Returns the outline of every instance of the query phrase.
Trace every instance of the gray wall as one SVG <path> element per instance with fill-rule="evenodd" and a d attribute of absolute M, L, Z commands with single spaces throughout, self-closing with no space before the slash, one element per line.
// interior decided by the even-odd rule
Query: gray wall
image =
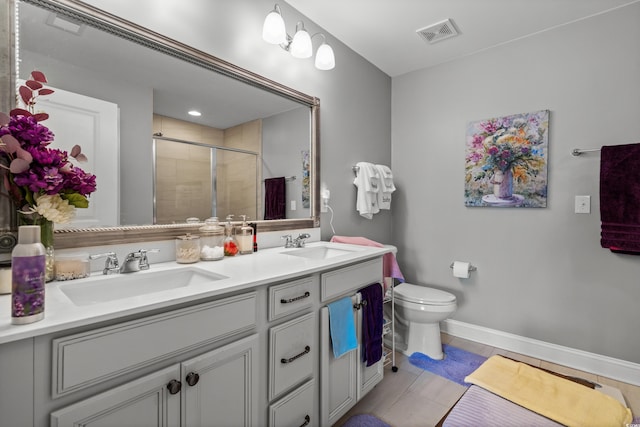
<path fill-rule="evenodd" d="M 451 291 L 459 297 L 459 308 L 453 319 L 583 350 L 640 363 L 640 345 L 635 328 L 640 324 L 640 281 L 640 257 L 613 254 L 599 246 L 599 152 L 575 157 L 570 155 L 572 148 L 589 148 L 635 142 L 640 139 L 640 3 L 482 52 L 444 65 L 393 78 L 392 125 L 393 166 L 399 189 L 395 202 L 393 242 L 400 248 L 400 263 L 408 280 Z M 465 127 L 469 121 L 549 108 L 550 112 L 548 208 L 537 209 L 466 208 L 463 203 L 465 161 Z M 455 260 L 469 261 L 479 267 L 467 281 L 453 278 L 449 264 Z M 591 195 L 591 214 L 574 214 L 574 195 Z"/>
<path fill-rule="evenodd" d="M 369 220 L 359 217 L 355 209 L 356 194 L 352 165 L 359 161 L 391 164 L 391 79 L 357 54 L 327 33 L 327 42 L 333 47 L 336 57 L 336 68 L 331 71 L 316 70 L 311 59 L 297 60 L 277 46 L 267 44 L 261 39 L 262 25 L 267 14 L 273 9 L 274 2 L 265 0 L 190 0 L 187 8 L 182 0 L 164 0 L 161 5 L 155 0 L 136 0 L 134 8 L 132 2 L 123 0 L 87 0 L 91 4 L 125 18 L 305 93 L 318 97 L 321 102 L 321 179 L 331 191 L 331 205 L 335 213 L 333 223 L 337 234 L 363 236 L 387 243 L 391 238 L 391 213 L 386 211 Z M 283 2 L 279 2 L 289 33 L 293 33 L 297 20 L 304 20 L 306 29 L 312 34 L 322 30 Z M 332 234 L 329 224 L 329 214 L 322 214 L 322 238 L 328 240 Z M 314 44 L 321 40 L 314 37 Z"/>
<path fill-rule="evenodd" d="M 262 172 L 263 178 L 284 177 L 296 177 L 295 179 L 286 181 L 286 219 L 310 218 L 310 208 L 303 208 L 302 197 L 303 178 L 302 173 L 302 151 L 309 152 L 310 130 L 310 108 L 303 107 L 262 119 Z M 291 211 L 291 201 L 295 201 L 296 209 Z M 264 205 L 261 210 L 264 214 Z"/>

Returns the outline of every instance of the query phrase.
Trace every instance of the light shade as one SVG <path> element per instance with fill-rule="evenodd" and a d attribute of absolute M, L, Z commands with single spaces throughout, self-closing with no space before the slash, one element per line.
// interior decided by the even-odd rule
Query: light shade
<path fill-rule="evenodd" d="M 334 53 L 331 47 L 327 44 L 323 43 L 318 49 L 316 53 L 315 62 L 315 68 L 322 70 L 332 70 L 335 66 L 335 58 Z"/>
<path fill-rule="evenodd" d="M 308 32 L 303 28 L 296 32 L 293 38 L 292 42 L 290 46 L 290 52 L 293 57 L 300 58 L 308 58 L 312 56 L 313 50 L 311 38 Z"/>
<path fill-rule="evenodd" d="M 263 26 L 263 31 L 262 36 L 265 41 L 271 44 L 283 44 L 287 42 L 285 24 L 283 19 L 280 13 L 274 10 L 269 13 L 265 19 Z"/>

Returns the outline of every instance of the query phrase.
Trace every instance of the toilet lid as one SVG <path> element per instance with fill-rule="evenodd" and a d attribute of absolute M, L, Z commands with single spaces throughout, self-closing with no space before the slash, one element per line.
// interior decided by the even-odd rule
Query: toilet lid
<path fill-rule="evenodd" d="M 452 303 L 456 301 L 455 295 L 447 292 L 423 286 L 420 286 L 407 283 L 402 283 L 394 288 L 395 298 L 406 301 L 411 302 L 432 305 L 444 305 Z"/>

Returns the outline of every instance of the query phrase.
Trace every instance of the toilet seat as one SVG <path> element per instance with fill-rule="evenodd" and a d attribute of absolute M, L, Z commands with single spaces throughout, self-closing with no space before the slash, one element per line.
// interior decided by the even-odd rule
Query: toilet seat
<path fill-rule="evenodd" d="M 394 288 L 394 295 L 395 299 L 423 305 L 449 305 L 456 302 L 456 298 L 453 294 L 443 291 L 423 286 L 420 286 L 407 283 L 402 283 Z"/>

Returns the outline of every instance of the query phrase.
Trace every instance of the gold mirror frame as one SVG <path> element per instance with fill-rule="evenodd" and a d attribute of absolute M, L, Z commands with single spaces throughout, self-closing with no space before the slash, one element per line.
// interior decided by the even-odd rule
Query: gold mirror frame
<path fill-rule="evenodd" d="M 319 118 L 320 106 L 319 99 L 300 92 L 177 41 L 77 0 L 21 0 L 22 2 L 32 4 L 54 12 L 62 14 L 107 32 L 221 74 L 308 106 L 311 110 L 311 141 L 310 156 L 311 190 L 310 205 L 311 217 L 307 219 L 256 221 L 260 232 L 320 227 L 319 217 L 320 197 Z M 56 230 L 55 235 L 55 247 L 60 249 L 77 247 L 119 244 L 171 239 L 178 235 L 193 232 L 200 224 L 172 224 L 164 225 L 124 226 L 65 230 Z M 16 20 L 16 0 L 0 0 L 0 37 L 9 42 L 0 47 L 0 104 L 1 111 L 10 111 L 15 105 L 16 70 L 15 62 Z"/>

